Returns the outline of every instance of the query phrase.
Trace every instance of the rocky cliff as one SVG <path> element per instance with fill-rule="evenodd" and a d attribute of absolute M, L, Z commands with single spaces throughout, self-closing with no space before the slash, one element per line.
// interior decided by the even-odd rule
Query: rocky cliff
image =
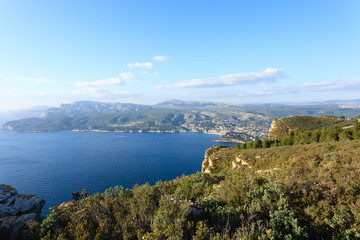
<path fill-rule="evenodd" d="M 309 116 L 291 116 L 293 117 L 288 117 L 276 119 L 273 120 L 268 134 L 269 139 L 279 139 L 287 136 L 291 132 L 297 130 L 295 129 L 302 130 L 313 130 L 332 127 L 335 125 L 339 125 L 343 127 L 347 127 L 352 125 L 352 121 L 332 116 L 321 116 L 317 117 Z"/>
<path fill-rule="evenodd" d="M 269 139 L 278 139 L 287 136 L 290 131 L 292 131 L 292 129 L 283 122 L 282 119 L 274 119 L 271 124 L 268 135 Z"/>
<path fill-rule="evenodd" d="M 9 185 L 5 185 L 1 184 L 0 187 L 0 239 L 17 239 L 19 236 L 19 229 L 27 222 L 31 220 L 40 221 L 41 219 L 41 211 L 46 201 L 35 195 L 31 195 L 19 194 L 17 190 Z"/>
<path fill-rule="evenodd" d="M 232 162 L 236 161 L 236 159 L 238 151 L 235 149 L 231 147 L 225 146 L 219 145 L 221 146 L 213 146 L 206 150 L 204 160 L 202 163 L 202 172 L 204 173 L 213 174 L 221 172 L 223 170 L 231 168 L 232 164 Z"/>
<path fill-rule="evenodd" d="M 258 154 L 254 151 L 250 151 L 245 152 L 242 150 L 236 149 L 232 147 L 222 146 L 213 146 L 206 150 L 204 160 L 202 163 L 202 173 L 215 174 L 232 169 L 241 169 L 239 168 L 253 169 L 253 164 L 261 158 L 262 158 L 262 153 Z"/>

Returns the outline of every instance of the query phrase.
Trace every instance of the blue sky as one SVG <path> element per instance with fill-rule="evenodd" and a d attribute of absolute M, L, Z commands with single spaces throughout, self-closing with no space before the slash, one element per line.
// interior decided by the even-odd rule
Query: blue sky
<path fill-rule="evenodd" d="M 151 104 L 171 99 L 200 100 L 235 103 L 266 103 L 319 101 L 337 99 L 358 99 L 360 90 L 360 0 L 334 1 L 330 0 L 276 1 L 261 0 L 213 1 L 69 1 L 65 0 L 39 1 L 0 0 L 0 109 L 20 108 L 38 105 L 50 105 L 54 106 L 79 100 L 89 100 Z"/>

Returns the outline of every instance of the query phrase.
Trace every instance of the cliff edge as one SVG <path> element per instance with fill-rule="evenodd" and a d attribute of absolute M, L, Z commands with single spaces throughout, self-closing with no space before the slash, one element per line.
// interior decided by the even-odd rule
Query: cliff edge
<path fill-rule="evenodd" d="M 31 195 L 19 194 L 16 189 L 9 185 L 0 184 L 0 239 L 18 239 L 19 232 L 20 228 L 24 226 L 29 220 L 40 221 L 41 219 L 41 211 L 46 201 L 37 196 Z"/>
<path fill-rule="evenodd" d="M 225 146 L 221 145 L 217 146 L 213 146 L 206 150 L 205 153 L 204 161 L 202 163 L 202 173 L 215 174 L 227 169 L 231 168 L 232 164 L 232 162 L 236 161 L 237 153 L 238 155 L 238 150 L 232 147 Z"/>
<path fill-rule="evenodd" d="M 268 135 L 269 139 L 281 139 L 279 138 L 285 137 L 293 130 L 281 120 L 283 119 L 274 119 L 271 124 Z"/>
<path fill-rule="evenodd" d="M 351 126 L 353 121 L 347 120 L 343 117 L 325 116 L 314 117 L 310 116 L 291 116 L 293 117 L 288 117 L 276 119 L 273 120 L 268 134 L 269 139 L 279 139 L 287 136 L 291 132 L 297 130 L 320 130 L 320 129 L 333 127 L 335 125 L 339 125 L 343 127 Z"/>

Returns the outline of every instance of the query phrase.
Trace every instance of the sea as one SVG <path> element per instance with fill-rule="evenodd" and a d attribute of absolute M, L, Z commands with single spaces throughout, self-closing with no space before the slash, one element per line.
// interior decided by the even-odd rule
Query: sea
<path fill-rule="evenodd" d="M 130 188 L 136 184 L 142 184 L 146 183 L 153 184 L 160 180 L 165 181 L 200 171 L 205 150 L 213 145 L 226 145 L 233 146 L 234 144 L 219 143 L 214 141 L 220 136 L 198 133 L 130 133 L 108 132 L 74 132 L 70 131 L 38 133 L 15 133 L 9 130 L 0 130 L 0 184 L 7 184 L 13 186 L 22 194 L 35 194 L 47 201 L 43 209 L 43 215 L 49 214 L 49 208 L 70 200 L 73 192 L 85 189 L 91 194 L 98 192 L 102 192 L 111 187 L 121 185 L 125 188 Z"/>

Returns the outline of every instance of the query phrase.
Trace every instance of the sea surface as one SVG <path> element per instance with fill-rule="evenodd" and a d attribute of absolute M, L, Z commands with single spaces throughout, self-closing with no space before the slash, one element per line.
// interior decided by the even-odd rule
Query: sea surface
<path fill-rule="evenodd" d="M 153 184 L 160 179 L 164 181 L 173 179 L 184 174 L 191 174 L 201 170 L 201 164 L 203 160 L 205 150 L 211 146 L 220 144 L 214 141 L 220 136 L 197 133 L 126 133 L 104 132 L 74 132 L 30 133 L 17 133 L 7 130 L 0 130 L 0 184 L 9 184 L 16 188 L 20 193 L 37 195 L 45 199 L 46 203 L 42 214 L 47 214 L 50 208 L 63 202 L 71 200 L 71 192 L 80 191 L 85 188 L 89 193 L 102 192 L 108 188 L 119 185 L 129 188 L 136 184 L 148 183 Z"/>

